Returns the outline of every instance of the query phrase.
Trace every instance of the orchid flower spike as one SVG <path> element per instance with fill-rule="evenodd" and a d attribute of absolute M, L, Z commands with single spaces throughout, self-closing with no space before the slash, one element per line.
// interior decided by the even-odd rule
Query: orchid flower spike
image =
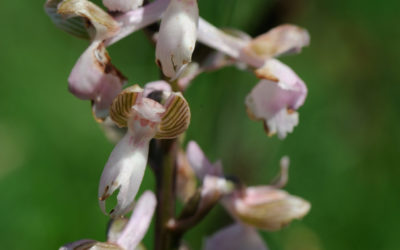
<path fill-rule="evenodd" d="M 70 250 L 87 249 L 94 250 L 103 249 L 126 250 L 132 250 L 136 249 L 145 235 L 150 225 L 157 203 L 155 195 L 150 191 L 145 191 L 136 204 L 133 212 L 129 220 L 121 218 L 115 219 L 112 223 L 108 233 L 107 242 L 99 242 L 94 240 L 86 239 L 67 244 L 61 247 L 60 250 Z"/>
<path fill-rule="evenodd" d="M 280 229 L 295 219 L 299 219 L 305 216 L 309 211 L 311 207 L 309 202 L 299 197 L 291 195 L 285 191 L 278 189 L 284 186 L 288 179 L 289 158 L 286 156 L 281 159 L 281 173 L 273 185 L 239 188 L 230 192 L 226 192 L 222 199 L 222 203 L 227 210 L 236 220 L 249 226 L 271 231 Z M 208 160 L 196 142 L 192 141 L 188 145 L 186 153 L 190 163 L 198 176 L 206 178 L 210 176 L 223 180 L 224 178 L 221 173 L 222 165 L 210 164 Z M 207 184 L 203 180 L 203 185 Z"/>
<path fill-rule="evenodd" d="M 162 70 L 165 76 L 176 80 L 176 78 L 187 64 L 191 62 L 191 58 L 195 47 L 197 33 L 198 17 L 198 9 L 197 0 L 171 0 L 166 10 L 162 19 L 156 46 L 156 62 Z"/>
<path fill-rule="evenodd" d="M 188 127 L 190 122 L 190 110 L 188 104 L 182 95 L 178 93 L 163 91 L 162 93 L 163 99 L 160 103 L 151 99 L 144 95 L 145 91 L 136 85 L 124 90 L 117 96 L 112 104 L 110 111 L 110 118 L 120 127 L 127 127 L 127 133 L 119 142 L 115 147 L 108 160 L 102 174 L 99 187 L 99 202 L 101 208 L 105 214 L 105 201 L 115 190 L 120 189 L 117 198 L 118 201 L 116 206 L 109 214 L 113 217 L 122 216 L 130 211 L 142 180 L 147 162 L 148 157 L 149 143 L 152 138 L 161 139 L 168 139 L 175 138 L 185 131 Z"/>

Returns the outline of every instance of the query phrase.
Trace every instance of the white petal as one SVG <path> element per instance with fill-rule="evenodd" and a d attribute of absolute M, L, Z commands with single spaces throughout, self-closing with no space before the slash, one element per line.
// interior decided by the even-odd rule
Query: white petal
<path fill-rule="evenodd" d="M 205 244 L 205 250 L 260 250 L 268 250 L 266 245 L 258 233 L 255 229 L 238 223 L 229 226 L 224 228 L 217 232 L 212 236 L 207 238 Z"/>
<path fill-rule="evenodd" d="M 183 67 L 191 61 L 191 57 L 195 46 L 197 33 L 198 11 L 197 0 L 171 0 L 170 4 L 165 12 L 161 22 L 159 35 L 157 40 L 156 49 L 156 59 L 165 76 L 172 78 L 176 77 L 177 73 L 182 70 Z"/>
<path fill-rule="evenodd" d="M 209 161 L 199 146 L 195 141 L 190 141 L 187 146 L 186 153 L 190 164 L 194 170 L 197 176 L 200 180 L 204 179 L 206 175 L 217 176 L 221 176 L 222 174 L 222 167 L 220 163 L 212 164 Z"/>
<path fill-rule="evenodd" d="M 167 81 L 159 80 L 161 81 L 155 81 L 147 83 L 144 87 L 144 91 L 143 92 L 145 97 L 148 97 L 149 94 L 155 91 L 166 92 L 170 93 L 171 91 L 172 93 L 172 89 L 169 83 L 165 82 Z"/>
<path fill-rule="evenodd" d="M 106 213 L 105 208 L 105 200 L 116 190 L 120 188 L 117 198 L 118 202 L 116 206 L 110 214 L 112 217 L 121 216 L 130 211 L 134 202 L 134 199 L 137 193 L 143 178 L 147 162 L 149 142 L 145 143 L 135 144 L 133 136 L 128 132 L 116 146 L 112 152 L 104 169 L 101 178 L 99 188 L 99 200 L 100 206 L 104 213 Z"/>
<path fill-rule="evenodd" d="M 129 35 L 134 32 L 141 29 L 146 26 L 158 21 L 168 5 L 170 0 L 156 0 L 148 4 L 135 10 L 130 11 L 123 14 L 115 18 L 117 22 L 121 24 L 121 29 L 117 34 L 106 41 L 106 45 L 109 46 Z"/>
<path fill-rule="evenodd" d="M 153 215 L 155 211 L 157 201 L 155 195 L 150 191 L 145 191 L 137 202 L 133 212 L 128 223 L 125 227 L 123 231 L 120 235 L 116 243 L 120 246 L 127 250 L 134 250 L 138 245 L 145 235 L 150 225 Z"/>
<path fill-rule="evenodd" d="M 291 195 L 284 191 L 268 186 L 260 186 L 256 187 L 249 187 L 244 190 L 236 192 L 226 197 L 222 200 L 223 204 L 233 217 L 248 225 L 261 229 L 272 231 L 278 230 L 288 224 L 293 220 L 302 218 L 308 213 L 311 207 L 309 202 L 299 197 Z"/>
<path fill-rule="evenodd" d="M 198 35 L 197 39 L 208 46 L 224 53 L 236 59 L 239 58 L 242 48 L 247 45 L 248 41 L 244 38 L 239 38 L 228 34 L 218 29 L 214 26 L 206 21 L 200 17 L 199 22 Z"/>
<path fill-rule="evenodd" d="M 126 78 L 113 66 L 102 42 L 95 41 L 90 45 L 80 57 L 72 70 L 68 80 L 70 92 L 80 99 L 88 100 L 92 100 L 94 105 L 95 117 L 104 118 L 108 115 L 109 106 L 110 107 L 113 100 L 122 89 L 123 84 L 126 82 Z"/>
<path fill-rule="evenodd" d="M 118 11 L 127 12 L 127 11 L 136 9 L 142 5 L 143 4 L 143 0 L 103 0 L 103 4 L 111 11 Z"/>
<path fill-rule="evenodd" d="M 302 47 L 309 45 L 310 40 L 310 36 L 306 30 L 294 25 L 285 24 L 276 27 L 272 29 L 266 33 L 259 36 L 253 39 L 243 50 L 241 57 L 242 60 L 251 61 L 257 61 L 257 60 L 262 62 L 273 57 L 279 56 L 283 54 L 298 53 L 301 51 Z"/>
<path fill-rule="evenodd" d="M 270 135 L 277 133 L 280 139 L 284 138 L 288 132 L 292 132 L 294 127 L 298 124 L 298 113 L 294 112 L 304 103 L 307 93 L 307 89 L 303 81 L 287 66 L 275 59 L 269 59 L 259 72 L 265 79 L 261 80 L 252 90 L 250 94 L 247 96 L 245 101 L 250 117 L 256 120 L 263 120 L 266 126 L 266 132 Z"/>

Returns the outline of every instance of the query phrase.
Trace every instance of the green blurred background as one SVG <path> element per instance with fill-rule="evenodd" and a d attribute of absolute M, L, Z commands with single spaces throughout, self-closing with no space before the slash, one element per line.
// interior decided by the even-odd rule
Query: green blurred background
<path fill-rule="evenodd" d="M 399 1 L 319 1 L 295 0 L 291 1 L 253 0 L 200 0 L 200 14 L 218 27 L 237 27 L 255 36 L 280 23 L 293 23 L 307 28 L 311 35 L 311 45 L 299 55 L 281 59 L 290 65 L 308 85 L 309 95 L 305 104 L 300 110 L 300 125 L 283 141 L 265 136 L 261 124 L 248 120 L 244 105 L 244 98 L 258 80 L 251 74 L 232 67 L 198 77 L 187 91 L 187 98 L 192 108 L 192 122 L 186 138 L 196 140 L 212 160 L 222 159 L 227 173 L 240 175 L 249 185 L 265 184 L 276 174 L 280 157 L 288 154 L 291 158 L 290 181 L 286 189 L 292 193 L 303 197 L 313 204 L 309 215 L 278 232 L 262 233 L 272 250 L 365 249 L 400 249 L 399 234 L 400 189 L 398 159 L 400 151 L 400 88 L 399 82 L 400 34 Z M 84 238 L 105 239 L 106 216 L 101 213 L 97 203 L 97 188 L 102 169 L 113 147 L 91 116 L 88 102 L 76 99 L 67 90 L 67 77 L 75 62 L 88 44 L 55 28 L 43 10 L 44 0 L 1 1 L 0 107 L 0 244 L 2 249 L 55 249 L 64 243 Z M 109 49 L 115 65 L 134 83 L 142 84 L 157 79 L 159 73 L 154 61 L 154 48 L 150 45 L 142 32 L 138 32 Z M 219 206 L 205 221 L 187 235 L 187 240 L 194 249 L 200 249 L 203 237 L 230 223 L 231 219 Z M 155 187 L 152 173 L 148 170 L 142 190 Z M 150 232 L 144 242 L 151 247 L 153 236 Z"/>

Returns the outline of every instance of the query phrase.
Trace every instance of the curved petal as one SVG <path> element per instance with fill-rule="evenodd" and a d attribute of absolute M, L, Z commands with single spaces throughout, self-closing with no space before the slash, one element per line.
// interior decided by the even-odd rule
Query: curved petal
<path fill-rule="evenodd" d="M 127 12 L 127 11 L 136 9 L 142 5 L 143 4 L 143 0 L 103 0 L 103 5 L 107 7 L 110 11 L 116 11 Z"/>
<path fill-rule="evenodd" d="M 161 80 L 159 81 L 155 81 L 147 83 L 144 87 L 144 91 L 143 92 L 145 97 L 149 97 L 150 94 L 155 91 L 163 92 L 167 92 L 168 93 L 172 92 L 172 89 L 169 83 L 165 81 Z"/>
<path fill-rule="evenodd" d="M 286 65 L 275 59 L 269 59 L 265 64 L 258 72 L 259 76 L 263 78 L 252 90 L 250 94 L 246 98 L 246 105 L 250 117 L 256 120 L 263 120 L 265 124 L 266 132 L 270 135 L 277 133 L 280 139 L 285 138 L 287 133 L 292 131 L 298 122 L 298 114 L 294 111 L 304 104 L 307 93 L 307 88 L 303 81 Z"/>
<path fill-rule="evenodd" d="M 156 46 L 156 59 L 157 63 L 162 70 L 165 76 L 171 78 L 175 78 L 180 71 L 191 61 L 192 54 L 195 46 L 197 33 L 198 11 L 197 0 L 171 0 L 170 4 L 165 12 L 161 22 L 159 34 Z"/>
<path fill-rule="evenodd" d="M 156 0 L 148 4 L 135 10 L 130 11 L 116 17 L 116 21 L 121 24 L 121 28 L 119 32 L 114 36 L 106 40 L 106 45 L 109 46 L 115 43 L 134 32 L 146 26 L 158 21 L 169 4 L 170 0 Z"/>
<path fill-rule="evenodd" d="M 93 40 L 103 40 L 108 38 L 116 34 L 119 30 L 119 24 L 107 13 L 102 9 L 93 3 L 87 0 L 63 0 L 58 6 L 58 13 L 66 17 L 75 17 L 79 16 L 84 18 L 88 20 L 95 30 L 91 34 Z"/>
<path fill-rule="evenodd" d="M 299 53 L 303 47 L 309 45 L 310 39 L 308 32 L 304 29 L 294 25 L 286 24 L 274 28 L 266 33 L 259 36 L 250 41 L 247 46 L 243 48 L 241 57 L 249 57 L 242 60 L 253 60 L 264 61 L 273 57 L 279 56 L 283 54 L 295 53 Z"/>
<path fill-rule="evenodd" d="M 223 173 L 222 169 L 222 165 L 217 163 L 215 164 L 211 164 L 199 146 L 195 141 L 190 141 L 187 146 L 186 151 L 187 156 L 190 164 L 194 170 L 197 176 L 200 180 L 204 179 L 206 175 L 217 176 L 221 176 Z"/>
<path fill-rule="evenodd" d="M 103 43 L 97 41 L 92 43 L 80 57 L 72 70 L 68 79 L 70 92 L 74 94 L 77 97 L 84 100 L 92 100 L 93 104 L 93 109 L 95 117 L 103 119 L 108 115 L 108 111 L 114 98 L 122 89 L 122 87 L 126 81 L 126 78 L 113 66 Z"/>
<path fill-rule="evenodd" d="M 223 200 L 223 204 L 230 213 L 236 218 L 245 224 L 266 230 L 273 231 L 280 229 L 295 219 L 299 219 L 305 216 L 309 211 L 311 207 L 310 203 L 299 197 L 293 196 L 282 190 L 276 189 L 266 186 L 262 186 L 258 187 L 251 187 L 247 188 L 243 191 L 234 193 Z"/>
<path fill-rule="evenodd" d="M 155 138 L 160 139 L 171 139 L 177 137 L 188 129 L 190 123 L 191 115 L 189 106 L 186 100 L 181 93 L 177 93 L 171 92 L 164 104 L 165 111 L 162 115 L 162 119 L 160 123 L 157 127 Z"/>
<path fill-rule="evenodd" d="M 266 245 L 258 233 L 255 229 L 241 224 L 237 223 L 222 229 L 206 239 L 205 246 L 204 250 L 244 250 L 242 249 L 251 250 L 266 250 L 268 249 Z"/>
<path fill-rule="evenodd" d="M 57 27 L 77 37 L 85 39 L 90 39 L 89 33 L 88 32 L 86 28 L 85 20 L 82 17 L 70 18 L 67 19 L 57 12 L 57 10 L 58 4 L 63 0 L 47 0 L 44 7 L 46 13 L 51 19 L 56 26 Z"/>
<path fill-rule="evenodd" d="M 128 223 L 125 227 L 115 243 L 127 250 L 134 250 L 139 244 L 145 235 L 150 225 L 156 207 L 157 201 L 155 195 L 151 191 L 147 191 L 142 194 L 136 205 Z"/>
<path fill-rule="evenodd" d="M 241 53 L 242 48 L 249 42 L 245 39 L 236 37 L 228 34 L 218 29 L 214 26 L 203 19 L 199 17 L 199 22 L 198 33 L 197 38 L 200 42 L 205 44 L 232 57 L 233 58 L 238 59 Z"/>
<path fill-rule="evenodd" d="M 131 210 L 134 202 L 134 199 L 138 191 L 144 175 L 148 154 L 149 140 L 145 143 L 135 144 L 133 136 L 128 132 L 116 146 L 112 152 L 107 162 L 102 174 L 99 187 L 99 203 L 102 210 L 105 214 L 105 201 L 115 190 L 120 189 L 117 198 L 118 201 L 116 207 L 109 213 L 113 217 L 121 216 L 123 215 Z"/>

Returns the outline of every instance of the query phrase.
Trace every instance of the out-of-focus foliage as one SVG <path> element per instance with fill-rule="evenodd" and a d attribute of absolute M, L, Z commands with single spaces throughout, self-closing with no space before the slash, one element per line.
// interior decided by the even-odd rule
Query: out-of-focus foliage
<path fill-rule="evenodd" d="M 192 111 L 192 123 L 186 138 L 196 140 L 212 160 L 221 159 L 227 172 L 241 175 L 250 185 L 265 184 L 277 173 L 279 157 L 288 154 L 291 158 L 290 180 L 287 190 L 310 201 L 313 206 L 309 215 L 281 231 L 273 233 L 263 233 L 271 249 L 285 250 L 342 249 L 398 249 L 400 245 L 398 238 L 400 174 L 397 159 L 400 149 L 400 76 L 398 68 L 400 55 L 399 2 L 394 0 L 382 2 L 370 1 L 265 0 L 225 1 L 199 0 L 200 15 L 220 27 L 237 27 L 255 36 L 280 23 L 293 23 L 307 28 L 311 35 L 311 46 L 298 56 L 286 57 L 282 60 L 292 67 L 308 85 L 309 95 L 305 104 L 300 110 L 300 125 L 283 141 L 266 136 L 261 126 L 247 118 L 243 100 L 257 81 L 252 75 L 232 68 L 200 76 L 186 92 Z M 3 249 L 55 249 L 66 242 L 86 238 L 105 240 L 106 217 L 101 213 L 97 203 L 97 188 L 102 169 L 113 146 L 108 142 L 91 116 L 89 103 L 75 98 L 67 91 L 67 77 L 75 62 L 88 44 L 56 29 L 43 11 L 44 0 L 29 1 L 4 1 L 0 3 L 2 28 L 0 42 L 2 50 L 0 57 L 0 186 L 1 193 L 0 220 L 0 242 Z M 154 49 L 142 32 L 138 32 L 110 48 L 113 63 L 134 83 L 142 84 L 158 78 L 159 73 L 154 61 Z M 197 250 L 202 242 L 201 235 L 211 234 L 231 220 L 222 209 L 216 209 L 199 227 L 188 234 L 187 242 Z M 152 173 L 147 170 L 141 191 L 154 187 Z M 150 232 L 144 243 L 151 246 L 153 237 Z"/>

